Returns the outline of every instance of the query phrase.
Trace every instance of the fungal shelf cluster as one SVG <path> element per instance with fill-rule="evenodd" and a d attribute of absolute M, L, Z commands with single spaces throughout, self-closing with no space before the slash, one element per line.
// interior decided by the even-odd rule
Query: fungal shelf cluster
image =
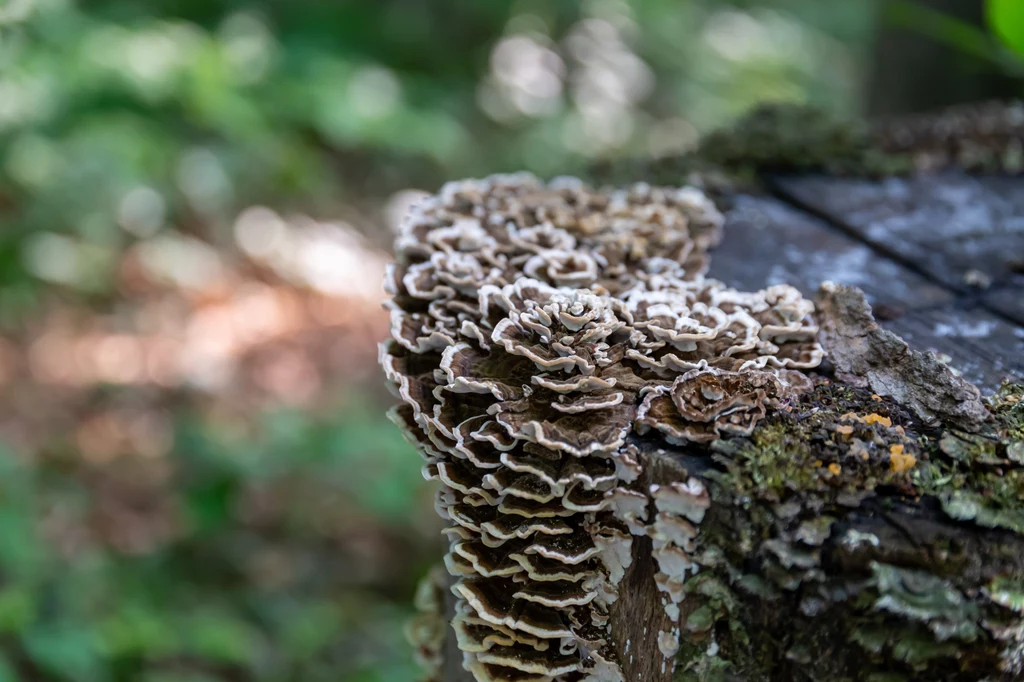
<path fill-rule="evenodd" d="M 396 244 L 397 261 L 388 274 L 392 338 L 381 346 L 380 360 L 400 402 L 392 416 L 425 458 L 424 475 L 441 483 L 435 507 L 447 523 L 449 549 L 445 561 L 456 599 L 455 628 L 464 666 L 481 682 L 623 682 L 623 666 L 610 629 L 609 610 L 633 558 L 635 537 L 650 536 L 659 571 L 656 580 L 674 629 L 659 634 L 659 646 L 668 660 L 678 648 L 682 580 L 699 567 L 692 559 L 700 522 L 711 501 L 698 479 L 658 488 L 641 488 L 642 459 L 626 438 L 632 434 L 678 444 L 707 442 L 731 434 L 749 434 L 767 411 L 810 386 L 802 371 L 817 366 L 822 358 L 811 303 L 788 285 L 742 293 L 704 277 L 708 252 L 722 237 L 723 216 L 697 188 L 656 188 L 641 184 L 608 192 L 593 191 L 572 178 L 543 183 L 526 174 L 451 183 L 410 211 Z"/>

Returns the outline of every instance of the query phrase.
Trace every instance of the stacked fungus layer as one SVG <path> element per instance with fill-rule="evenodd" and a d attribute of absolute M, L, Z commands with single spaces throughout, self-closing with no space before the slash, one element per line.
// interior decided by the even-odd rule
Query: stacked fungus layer
<path fill-rule="evenodd" d="M 466 668 L 480 681 L 568 682 L 624 679 L 612 642 L 608 612 L 632 556 L 632 537 L 658 529 L 663 564 L 680 547 L 691 548 L 670 530 L 687 522 L 662 501 L 648 527 L 648 491 L 635 490 L 641 464 L 625 439 L 632 432 L 657 434 L 672 442 L 702 442 L 728 433 L 749 433 L 767 409 L 807 384 L 799 370 L 817 366 L 822 356 L 808 302 L 786 285 L 751 293 L 738 292 L 703 277 L 708 251 L 721 237 L 723 217 L 703 194 L 694 188 L 664 189 L 641 185 L 599 193 L 574 180 L 560 179 L 546 185 L 527 175 L 451 183 L 412 210 L 397 241 L 397 262 L 388 275 L 393 338 L 381 347 L 381 363 L 401 403 L 392 416 L 425 457 L 424 475 L 441 483 L 436 509 L 448 523 L 449 550 L 445 561 L 457 600 L 454 626 Z M 663 575 L 666 604 L 674 603 L 677 584 Z"/>

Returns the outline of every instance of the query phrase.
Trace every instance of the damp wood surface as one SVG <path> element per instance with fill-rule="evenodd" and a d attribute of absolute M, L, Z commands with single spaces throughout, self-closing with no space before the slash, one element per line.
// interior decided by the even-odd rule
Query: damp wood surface
<path fill-rule="evenodd" d="M 1004 378 L 1024 378 L 1024 177 L 976 176 L 953 171 L 907 178 L 866 179 L 817 176 L 772 177 L 767 194 L 735 196 L 726 215 L 725 238 L 712 255 L 709 274 L 732 286 L 752 288 L 788 282 L 810 296 L 825 279 L 864 289 L 880 323 L 909 342 L 916 350 L 933 350 L 987 394 L 996 389 Z"/>

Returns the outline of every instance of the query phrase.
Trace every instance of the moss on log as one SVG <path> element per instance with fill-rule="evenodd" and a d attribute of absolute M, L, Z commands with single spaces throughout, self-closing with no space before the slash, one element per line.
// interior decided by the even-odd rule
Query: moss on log
<path fill-rule="evenodd" d="M 668 451 L 659 443 L 644 444 L 643 451 L 651 461 L 666 457 L 707 482 L 713 499 L 698 540 L 699 573 L 687 582 L 687 635 L 677 661 L 677 680 L 1020 680 L 1024 640 L 1020 611 L 1024 606 L 1023 467 L 1020 460 L 1024 386 L 1008 385 L 991 401 L 996 423 L 984 436 L 930 426 L 894 402 L 864 389 L 825 380 L 786 410 L 770 416 L 749 438 L 720 439 L 710 446 Z"/>
<path fill-rule="evenodd" d="M 626 443 L 643 471 L 630 489 L 646 497 L 646 517 L 619 520 L 634 524 L 631 557 L 607 613 L 609 640 L 601 655 L 619 666 L 621 677 L 593 677 L 590 666 L 559 675 L 493 677 L 534 682 L 569 682 L 620 679 L 632 682 L 858 682 L 1023 680 L 1024 672 L 1024 384 L 1007 384 L 988 399 L 933 355 L 914 351 L 896 335 L 879 328 L 859 290 L 826 286 L 818 297 L 816 318 L 829 362 L 812 374 L 813 386 L 774 405 L 750 432 L 721 434 L 707 442 L 670 443 L 664 433 L 631 431 Z M 757 187 L 767 172 L 811 172 L 876 177 L 947 167 L 1017 174 L 1024 130 L 1013 104 L 956 110 L 945 117 L 873 124 L 839 124 L 807 109 L 768 108 L 754 114 L 735 129 L 708 137 L 694 155 L 594 170 L 598 180 L 644 179 L 656 184 L 696 183 L 724 206 L 741 189 Z M 457 608 L 449 590 L 439 587 L 433 608 L 446 601 L 446 612 L 428 616 L 418 641 L 439 682 L 472 682 L 450 622 Z M 671 487 L 710 503 L 672 521 L 692 534 L 668 545 L 685 567 L 666 578 L 665 537 L 658 494 Z"/>

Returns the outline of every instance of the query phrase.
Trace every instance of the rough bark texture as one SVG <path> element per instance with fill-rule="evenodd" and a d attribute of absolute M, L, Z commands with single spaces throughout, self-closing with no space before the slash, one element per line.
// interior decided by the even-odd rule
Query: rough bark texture
<path fill-rule="evenodd" d="M 1018 403 L 1010 393 L 996 411 L 1007 424 L 992 440 L 973 440 L 965 434 L 941 437 L 902 407 L 867 390 L 826 382 L 787 411 L 771 417 L 750 439 L 721 440 L 705 452 L 659 454 L 647 449 L 650 458 L 671 457 L 708 482 L 714 499 L 699 540 L 701 571 L 687 586 L 696 607 L 687 622 L 689 638 L 680 655 L 676 680 L 1020 680 L 1020 578 L 1024 573 L 1024 540 L 1018 533 L 1020 472 L 1007 456 Z M 984 447 L 988 455 L 967 454 L 971 447 Z"/>
<path fill-rule="evenodd" d="M 991 418 L 976 387 L 954 373 L 933 354 L 914 351 L 898 336 L 882 328 L 875 322 L 864 293 L 855 287 L 835 285 L 829 282 L 821 286 L 816 302 L 821 327 L 820 338 L 833 364 L 837 377 L 852 385 L 871 388 L 876 394 L 892 398 L 929 424 L 938 425 L 942 420 L 970 431 L 977 431 Z"/>
<path fill-rule="evenodd" d="M 985 402 L 978 390 L 930 353 L 914 351 L 901 338 L 879 326 L 860 289 L 826 285 L 818 299 L 819 319 L 834 373 L 784 410 L 769 416 L 749 438 L 725 438 L 709 445 L 671 446 L 656 436 L 630 437 L 643 456 L 642 488 L 697 477 L 711 490 L 712 505 L 700 528 L 698 551 L 699 573 L 687 582 L 687 595 L 682 604 L 683 646 L 667 665 L 655 634 L 670 627 L 653 577 L 658 569 L 647 538 L 638 539 L 611 618 L 615 650 L 627 680 L 667 682 L 698 680 L 775 681 L 1024 680 L 1024 630 L 1021 626 L 1024 589 L 1024 387 L 1009 385 Z M 898 323 L 920 292 L 930 292 L 939 306 L 957 296 L 893 265 L 889 282 L 866 282 Z M 779 220 L 768 199 L 739 198 L 727 229 L 742 230 L 752 211 Z M 471 682 L 449 631 L 442 681 Z M 805 248 L 860 249 L 832 238 L 802 243 Z M 891 280 L 916 282 L 901 294 Z"/>
<path fill-rule="evenodd" d="M 654 635 L 668 624 L 653 577 L 657 570 L 648 541 L 634 543 L 634 561 L 622 585 L 622 596 L 611 613 L 617 648 L 627 679 L 659 682 L 701 680 L 773 681 L 1022 680 L 1020 609 L 1024 608 L 1024 520 L 1020 503 L 1024 472 L 1024 387 L 1008 388 L 994 400 L 994 419 L 985 438 L 953 430 L 937 431 L 894 402 L 863 389 L 825 380 L 788 410 L 771 416 L 751 437 L 720 440 L 709 446 L 668 447 L 658 438 L 633 438 L 645 461 L 645 484 L 700 478 L 710 488 L 713 501 L 698 538 L 699 573 L 689 580 L 683 604 L 683 647 L 667 667 Z M 445 682 L 469 682 L 458 666 L 446 665 Z"/>
<path fill-rule="evenodd" d="M 652 545 L 650 538 L 641 537 L 634 539 L 632 551 L 633 560 L 620 587 L 620 593 L 629 597 L 618 600 L 611 609 L 611 628 L 615 641 L 615 648 L 627 680 L 646 680 L 653 681 L 670 679 L 673 671 L 672 662 L 666 660 L 658 645 L 658 633 L 671 630 L 673 624 L 662 605 L 662 596 L 657 587 L 655 576 L 659 569 L 651 555 Z M 674 457 L 659 447 L 645 453 L 646 463 L 640 489 L 648 489 L 653 485 L 687 480 L 690 474 L 680 458 Z M 687 604 L 682 609 L 684 620 L 689 612 Z"/>

